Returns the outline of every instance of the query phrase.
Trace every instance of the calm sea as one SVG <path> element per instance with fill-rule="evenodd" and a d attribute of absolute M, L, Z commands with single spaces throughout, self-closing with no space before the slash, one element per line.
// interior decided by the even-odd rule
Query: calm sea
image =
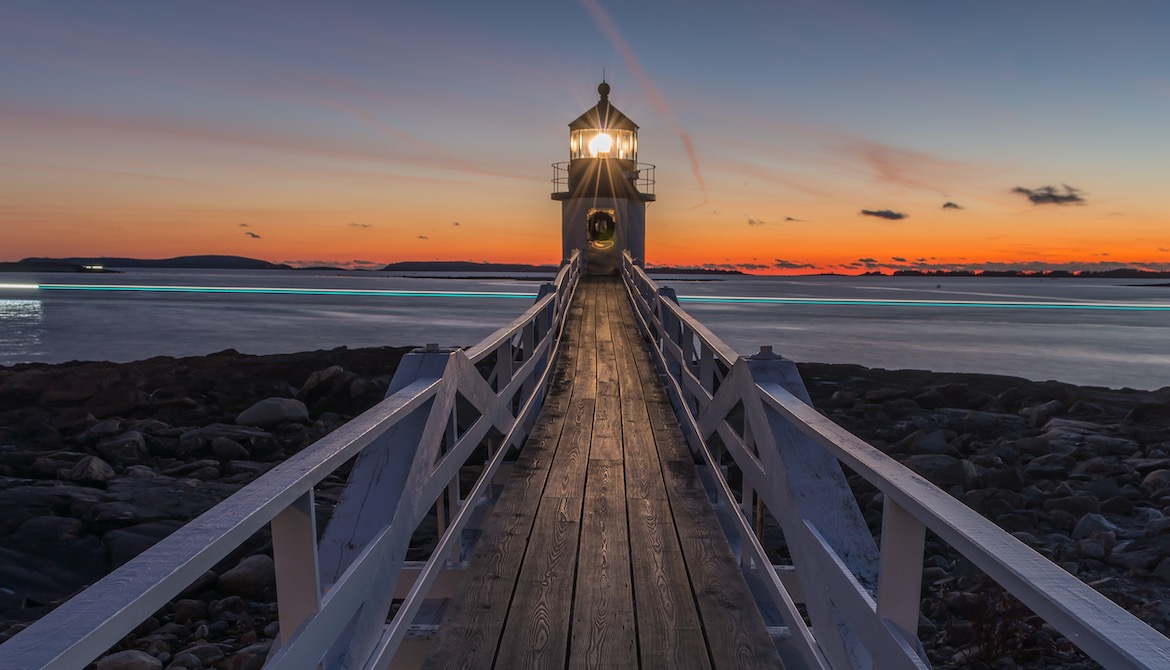
<path fill-rule="evenodd" d="M 1143 304 L 1170 308 L 1170 288 L 1132 280 L 821 277 L 781 278 L 741 277 L 715 280 L 662 279 L 681 296 L 719 300 L 730 297 L 795 299 L 802 302 L 763 303 L 685 302 L 686 308 L 740 353 L 750 354 L 766 343 L 797 361 L 848 362 L 874 367 L 993 373 L 1105 386 L 1152 389 L 1170 385 L 1170 310 L 1130 309 Z M 86 360 L 130 361 L 158 355 L 191 356 L 232 348 L 247 353 L 278 353 L 344 346 L 419 345 L 429 342 L 460 346 L 473 344 L 525 310 L 543 278 L 516 279 L 489 275 L 421 278 L 382 273 L 150 270 L 98 275 L 0 274 L 0 364 Z M 63 284 L 296 288 L 303 289 L 517 293 L 524 297 L 416 297 L 399 295 L 187 293 L 152 291 L 58 290 L 13 287 L 13 285 Z M 1056 309 L 1005 304 L 1054 302 L 1090 305 Z"/>

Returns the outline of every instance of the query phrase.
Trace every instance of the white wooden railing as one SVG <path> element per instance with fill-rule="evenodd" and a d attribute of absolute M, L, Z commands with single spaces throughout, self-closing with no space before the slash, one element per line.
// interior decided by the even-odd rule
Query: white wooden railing
<path fill-rule="evenodd" d="M 671 289 L 658 287 L 626 254 L 622 271 L 626 286 L 662 370 L 692 450 L 706 463 L 705 478 L 730 540 L 764 610 L 778 612 L 788 630 L 777 643 L 788 667 L 877 668 L 927 668 L 917 636 L 925 529 L 929 529 L 1095 660 L 1110 669 L 1170 669 L 1170 640 L 931 483 L 814 411 L 794 363 L 772 353 L 770 347 L 743 358 L 681 308 Z M 843 464 L 885 494 L 880 548 L 876 545 L 843 475 Z M 761 504 L 781 526 L 793 565 L 772 566 L 755 532 Z M 714 443 L 720 444 L 742 474 L 738 487 L 730 485 Z M 808 627 L 793 601 L 804 601 L 812 627 Z"/>
<path fill-rule="evenodd" d="M 391 663 L 428 592 L 444 573 L 456 572 L 471 550 L 469 525 L 484 516 L 506 451 L 523 443 L 540 407 L 559 344 L 559 335 L 580 274 L 580 258 L 576 253 L 524 314 L 467 351 L 429 346 L 404 356 L 384 401 L 293 456 L 1 645 L 0 669 L 81 669 L 123 638 L 257 531 L 271 523 L 281 640 L 268 657 L 267 668 L 385 668 Z M 317 540 L 313 487 L 356 455 L 350 478 L 321 541 Z M 427 563 L 403 567 L 411 536 L 433 508 L 438 518 L 438 543 Z M 489 442 L 482 472 L 468 493 L 460 490 L 460 470 L 494 428 L 502 438 Z M 396 591 L 406 591 L 394 617 L 386 622 Z"/>

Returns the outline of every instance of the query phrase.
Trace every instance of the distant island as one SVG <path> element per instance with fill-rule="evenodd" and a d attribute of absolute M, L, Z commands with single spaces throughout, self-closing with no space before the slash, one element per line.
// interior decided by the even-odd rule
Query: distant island
<path fill-rule="evenodd" d="M 1150 271 L 1131 268 L 1120 268 L 1118 269 L 1097 271 L 1091 270 L 1070 271 L 1064 270 L 1038 271 L 996 270 L 970 271 L 940 271 L 896 270 L 891 276 L 946 277 L 1030 278 L 1106 278 L 1137 279 L 1170 278 L 1170 272 L 1162 271 Z M 865 275 L 883 276 L 881 272 L 869 272 Z"/>
<path fill-rule="evenodd" d="M 26 272 L 86 272 L 105 271 L 109 268 L 155 268 L 198 269 L 259 269 L 263 270 L 292 269 L 288 264 L 276 264 L 265 261 L 243 257 L 226 255 L 195 255 L 163 259 L 140 259 L 117 257 L 27 258 L 15 263 L 4 263 L 7 271 Z"/>

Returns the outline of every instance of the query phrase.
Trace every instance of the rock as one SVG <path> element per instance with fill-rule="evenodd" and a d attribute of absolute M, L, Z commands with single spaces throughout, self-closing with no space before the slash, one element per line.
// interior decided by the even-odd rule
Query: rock
<path fill-rule="evenodd" d="M 253 405 L 237 416 L 236 423 L 240 425 L 262 427 L 273 427 L 286 422 L 308 422 L 308 411 L 304 403 L 299 400 L 288 398 L 273 397 L 262 400 Z"/>
<path fill-rule="evenodd" d="M 64 473 L 63 479 L 84 484 L 103 484 L 117 475 L 114 469 L 102 459 L 94 456 L 86 456 L 72 468 Z"/>
<path fill-rule="evenodd" d="M 95 582 L 111 570 L 105 546 L 96 538 L 85 534 L 85 524 L 77 519 L 46 515 L 29 519 L 0 541 L 0 583 L 8 590 L 37 603 L 49 603 L 67 596 L 84 586 Z"/>
<path fill-rule="evenodd" d="M 1099 539 L 1082 539 L 1077 541 L 1075 545 L 1077 553 L 1080 557 L 1095 560 L 1104 560 L 1106 553 L 1106 546 L 1104 541 Z"/>
<path fill-rule="evenodd" d="M 241 597 L 234 595 L 230 595 L 220 600 L 212 602 L 209 611 L 209 617 L 216 621 L 224 621 L 233 622 L 241 619 L 243 614 L 248 610 L 245 602 Z"/>
<path fill-rule="evenodd" d="M 1085 435 L 1083 444 L 1091 453 L 1099 455 L 1107 455 L 1130 456 L 1141 451 L 1141 447 L 1134 441 L 1122 438 L 1096 434 Z"/>
<path fill-rule="evenodd" d="M 198 657 L 202 663 L 202 667 L 212 667 L 226 655 L 224 649 L 221 645 L 212 643 L 205 643 L 192 646 L 182 651 L 181 654 L 185 655 L 189 654 Z"/>
<path fill-rule="evenodd" d="M 137 650 L 127 650 L 112 654 L 98 660 L 95 665 L 95 670 L 162 670 L 162 662 L 143 651 Z"/>
<path fill-rule="evenodd" d="M 1075 461 L 1065 454 L 1051 453 L 1035 458 L 1024 467 L 1023 473 L 1034 479 L 1053 479 L 1062 480 L 1066 478 Z"/>
<path fill-rule="evenodd" d="M 190 624 L 206 618 L 208 610 L 207 605 L 201 600 L 189 598 L 186 598 L 175 601 L 174 605 L 174 610 L 172 617 L 174 622 L 182 624 Z"/>
<path fill-rule="evenodd" d="M 118 567 L 128 562 L 182 526 L 182 522 L 177 520 L 164 520 L 144 523 L 129 527 L 109 531 L 102 536 L 102 542 L 108 547 L 113 567 Z"/>
<path fill-rule="evenodd" d="M 1073 530 L 1071 537 L 1075 540 L 1091 537 L 1095 534 L 1105 532 L 1120 533 L 1121 529 L 1100 514 L 1096 513 L 1086 513 L 1079 520 Z"/>
<path fill-rule="evenodd" d="M 895 449 L 901 449 L 913 454 L 944 454 L 948 452 L 949 448 L 945 432 L 941 429 L 931 431 L 917 431 L 895 445 Z"/>
<path fill-rule="evenodd" d="M 99 443 L 95 448 L 100 454 L 112 462 L 128 465 L 141 463 L 147 460 L 149 456 L 144 436 L 136 431 L 129 431 L 108 440 Z"/>
<path fill-rule="evenodd" d="M 1029 425 L 1035 427 L 1043 426 L 1054 416 L 1064 409 L 1064 404 L 1058 400 L 1053 400 L 1021 410 L 1021 415 L 1025 417 Z"/>
<path fill-rule="evenodd" d="M 1014 491 L 1021 491 L 1025 485 L 1019 468 L 1013 467 L 1003 467 L 1005 468 L 987 469 L 982 470 L 979 474 L 980 480 L 985 487 L 1004 489 Z"/>
<path fill-rule="evenodd" d="M 946 455 L 930 454 L 910 455 L 903 464 L 941 488 L 947 488 L 957 485 L 966 488 L 970 486 L 977 477 L 974 466 L 970 461 L 962 460 Z"/>
<path fill-rule="evenodd" d="M 1042 507 L 1046 511 L 1064 511 L 1079 517 L 1089 513 L 1100 513 L 1100 503 L 1095 497 L 1089 496 L 1066 496 L 1047 500 Z"/>
<path fill-rule="evenodd" d="M 159 476 L 157 472 L 149 466 L 143 465 L 133 465 L 127 467 L 124 472 L 125 475 L 129 477 L 140 478 L 150 478 Z"/>
<path fill-rule="evenodd" d="M 254 643 L 228 655 L 226 659 L 220 662 L 220 667 L 224 670 L 258 670 L 262 668 L 272 645 L 271 639 Z"/>
<path fill-rule="evenodd" d="M 1170 469 L 1159 469 L 1151 472 L 1141 481 L 1141 486 L 1157 491 L 1170 487 Z"/>
<path fill-rule="evenodd" d="M 226 593 L 247 598 L 258 599 L 262 597 L 266 591 L 275 588 L 275 572 L 272 558 L 262 553 L 245 558 L 235 567 L 222 574 L 218 582 L 218 588 Z"/>
<path fill-rule="evenodd" d="M 266 431 L 253 427 L 215 423 L 203 427 L 186 430 L 181 433 L 178 454 L 184 457 L 189 457 L 210 446 L 218 438 L 225 438 L 233 440 L 241 444 L 255 445 L 270 440 L 272 436 Z"/>
<path fill-rule="evenodd" d="M 296 395 L 297 399 L 304 401 L 309 399 L 311 395 L 315 395 L 319 396 L 328 394 L 328 389 L 318 387 L 329 386 L 329 382 L 336 379 L 344 370 L 340 365 L 334 365 L 327 368 L 313 372 L 299 390 Z"/>
<path fill-rule="evenodd" d="M 111 418 L 99 422 L 89 428 L 77 436 L 77 441 L 81 443 L 88 443 L 97 441 L 114 436 L 122 432 L 122 420 L 115 418 Z"/>
<path fill-rule="evenodd" d="M 175 655 L 170 666 L 168 666 L 168 670 L 174 670 L 177 668 L 183 668 L 187 670 L 197 670 L 204 667 L 202 660 L 197 656 L 193 654 L 184 652 Z"/>
<path fill-rule="evenodd" d="M 215 455 L 224 460 L 247 460 L 251 458 L 249 451 L 233 439 L 221 436 L 215 438 L 211 444 L 211 450 Z"/>

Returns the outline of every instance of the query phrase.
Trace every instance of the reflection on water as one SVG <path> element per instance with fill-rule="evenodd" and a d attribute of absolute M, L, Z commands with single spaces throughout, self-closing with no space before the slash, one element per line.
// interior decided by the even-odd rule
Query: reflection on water
<path fill-rule="evenodd" d="M 7 365 L 45 354 L 44 348 L 45 330 L 43 308 L 40 300 L 22 300 L 0 299 L 0 364 Z"/>

